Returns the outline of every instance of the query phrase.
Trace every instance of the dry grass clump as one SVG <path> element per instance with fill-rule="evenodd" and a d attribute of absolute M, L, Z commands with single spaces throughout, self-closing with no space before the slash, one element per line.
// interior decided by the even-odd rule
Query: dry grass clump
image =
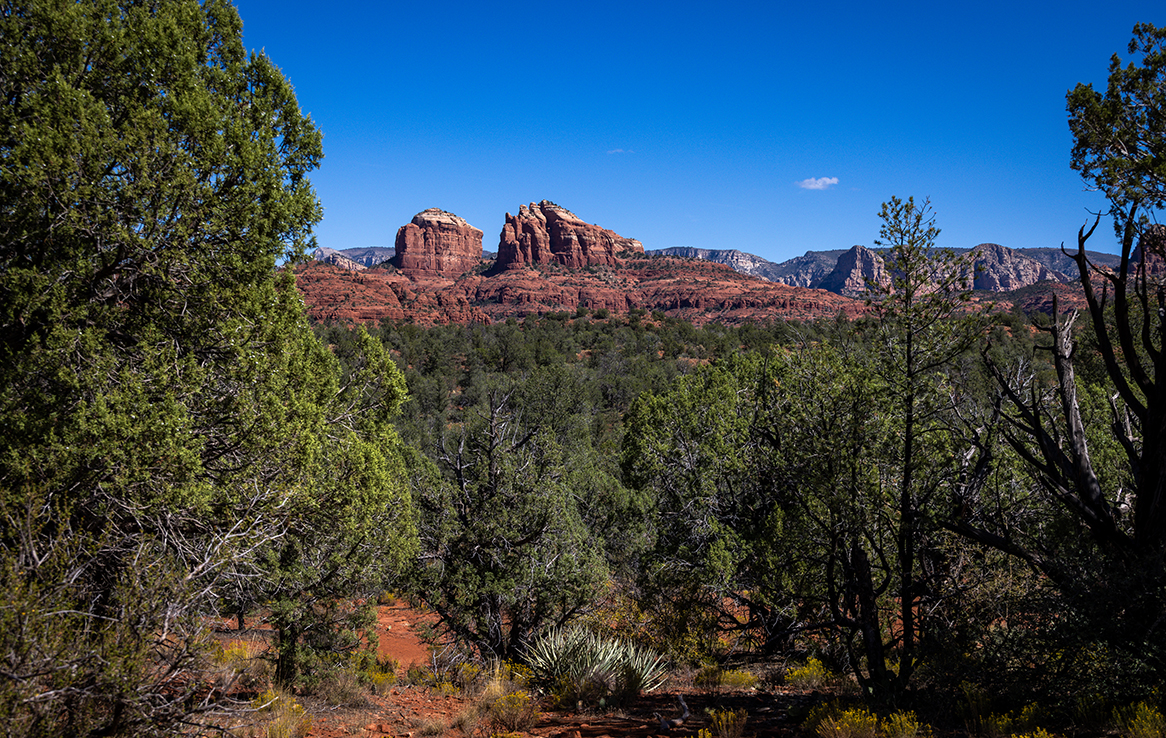
<path fill-rule="evenodd" d="M 430 717 L 426 718 L 417 718 L 412 721 L 412 725 L 421 736 L 438 736 L 443 735 L 448 727 L 448 724 L 443 720 L 437 717 Z"/>
<path fill-rule="evenodd" d="M 311 729 L 312 722 L 305 710 L 289 693 L 274 688 L 265 691 L 252 701 L 252 706 L 260 720 L 257 725 L 249 726 L 242 731 L 243 738 L 306 738 Z"/>
<path fill-rule="evenodd" d="M 470 736 L 474 735 L 481 720 L 482 715 L 480 710 L 475 705 L 457 714 L 453 722 L 453 727 L 455 727 L 465 735 Z"/>
<path fill-rule="evenodd" d="M 209 657 L 213 665 L 212 671 L 215 685 L 219 690 L 229 691 L 236 686 L 247 688 L 265 687 L 269 683 L 271 676 L 271 664 L 266 655 L 268 647 L 266 642 L 255 640 L 233 640 L 216 644 Z"/>
<path fill-rule="evenodd" d="M 366 690 L 359 674 L 355 670 L 349 669 L 335 669 L 321 676 L 319 680 L 311 689 L 311 694 L 332 706 L 357 707 L 363 706 L 367 703 Z"/>

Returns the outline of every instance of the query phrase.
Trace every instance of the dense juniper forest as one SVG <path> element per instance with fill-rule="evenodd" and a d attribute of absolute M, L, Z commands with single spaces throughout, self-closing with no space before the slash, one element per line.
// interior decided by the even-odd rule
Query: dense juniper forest
<path fill-rule="evenodd" d="M 739 738 L 781 712 L 777 735 L 841 737 L 1166 735 L 1166 377 L 1162 216 L 1166 197 L 1166 29 L 1136 25 L 1126 65 L 1115 58 L 1104 93 L 1082 84 L 1067 93 L 1072 168 L 1109 198 L 1109 210 L 1084 225 L 1065 223 L 1088 309 L 1026 315 L 968 306 L 956 257 L 935 250 L 938 218 L 927 202 L 887 195 L 880 234 L 895 280 L 858 320 L 696 326 L 650 311 L 546 313 L 484 325 L 311 325 L 287 265 L 303 257 L 322 211 L 308 179 L 322 157 L 322 138 L 271 59 L 244 50 L 238 12 L 223 0 L 31 2 L 0 8 L 0 647 L 0 733 L 23 736 L 308 735 L 313 710 L 397 687 L 467 695 L 473 716 L 423 730 L 423 735 L 530 735 L 555 713 L 646 715 L 649 732 Z M 428 624 L 429 658 L 411 666 L 379 658 L 375 645 L 376 607 L 400 600 Z M 656 696 L 749 693 L 751 707 L 694 712 Z M 1092 270 L 1085 245 L 1118 244 L 1120 267 Z M 249 642 L 222 638 L 230 631 L 261 633 Z"/>

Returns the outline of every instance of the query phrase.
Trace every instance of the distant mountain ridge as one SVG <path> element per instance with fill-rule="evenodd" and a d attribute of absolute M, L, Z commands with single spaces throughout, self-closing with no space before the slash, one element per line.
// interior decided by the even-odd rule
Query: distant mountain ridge
<path fill-rule="evenodd" d="M 700 259 L 726 265 L 741 273 L 793 286 L 821 289 L 850 296 L 856 296 L 866 291 L 865 286 L 868 282 L 883 284 L 889 281 L 884 264 L 885 249 L 871 249 L 856 245 L 850 249 L 807 251 L 804 255 L 778 263 L 738 250 L 713 250 L 688 247 L 676 247 L 647 251 L 648 254 Z M 952 249 L 957 256 L 974 252 L 975 275 L 972 288 L 987 291 L 1010 291 L 1043 281 L 1053 281 L 1065 284 L 1075 283 L 1079 279 L 1075 262 L 1057 248 L 1011 249 L 998 244 L 984 243 L 970 249 Z M 1119 263 L 1119 255 L 1089 251 L 1088 256 L 1097 266 L 1114 267 Z"/>
<path fill-rule="evenodd" d="M 395 248 L 379 247 L 363 247 L 343 249 L 339 250 L 325 247 L 319 247 L 311 254 L 314 260 L 332 264 L 340 267 L 357 271 L 374 267 L 392 258 L 395 254 Z"/>
<path fill-rule="evenodd" d="M 520 206 L 516 216 L 507 212 L 496 254 L 482 250 L 482 232 L 453 213 L 435 207 L 421 212 L 398 231 L 397 248 L 317 249 L 315 263 L 297 266 L 297 284 L 313 320 L 352 322 L 407 321 L 421 324 L 488 322 L 535 315 L 602 319 L 609 314 L 651 315 L 653 320 L 676 318 L 693 324 L 856 317 L 870 311 L 870 285 L 889 286 L 893 277 L 885 249 L 853 248 L 811 252 L 778 264 L 744 251 L 679 248 L 645 251 L 639 241 L 586 222 L 567 209 L 545 200 Z M 975 290 L 967 309 L 991 305 L 995 310 L 1049 311 L 1084 305 L 1075 263 L 1056 248 L 1013 250 L 998 244 L 986 243 L 956 252 L 970 255 L 971 267 L 962 275 L 967 287 Z M 1166 233 L 1165 229 L 1148 242 L 1153 273 L 1166 272 Z M 1088 256 L 1102 269 L 1116 265 L 1118 256 L 1091 251 Z"/>

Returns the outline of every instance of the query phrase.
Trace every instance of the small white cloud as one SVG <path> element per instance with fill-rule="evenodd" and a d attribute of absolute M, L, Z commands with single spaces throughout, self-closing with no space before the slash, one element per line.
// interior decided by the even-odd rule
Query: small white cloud
<path fill-rule="evenodd" d="M 608 150 L 607 153 L 610 154 L 633 153 L 635 152 L 632 150 L 616 149 Z"/>
<path fill-rule="evenodd" d="M 795 183 L 800 187 L 804 189 L 815 190 L 823 190 L 827 189 L 831 186 L 838 184 L 839 180 L 837 177 L 822 177 L 818 178 L 811 178 Z"/>

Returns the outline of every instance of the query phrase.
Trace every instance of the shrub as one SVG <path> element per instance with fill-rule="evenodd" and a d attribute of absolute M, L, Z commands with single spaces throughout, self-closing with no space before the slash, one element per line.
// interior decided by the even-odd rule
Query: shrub
<path fill-rule="evenodd" d="M 1102 695 L 1094 693 L 1079 696 L 1076 698 L 1073 711 L 1074 722 L 1079 726 L 1094 731 L 1099 731 L 1108 721 L 1112 711 L 1108 702 Z"/>
<path fill-rule="evenodd" d="M 387 590 L 380 593 L 377 598 L 377 604 L 384 606 L 391 606 L 396 604 L 397 599 L 395 594 Z"/>
<path fill-rule="evenodd" d="M 918 721 L 914 712 L 896 712 L 889 715 L 882 721 L 881 732 L 884 738 L 915 738 L 919 735 L 923 727 Z"/>
<path fill-rule="evenodd" d="M 720 710 L 711 712 L 711 725 L 719 738 L 740 738 L 743 734 L 748 715 L 745 710 L 732 711 L 728 710 Z"/>
<path fill-rule="evenodd" d="M 801 689 L 819 689 L 830 680 L 830 674 L 821 661 L 815 658 L 810 658 L 805 665 L 788 670 L 786 674 L 786 682 L 791 686 Z"/>
<path fill-rule="evenodd" d="M 754 688 L 759 680 L 757 676 L 745 670 L 726 670 L 716 665 L 706 663 L 693 678 L 693 685 L 702 689 L 713 690 L 721 688 L 740 689 Z"/>
<path fill-rule="evenodd" d="M 1018 735 L 1026 734 L 1039 729 L 1037 724 L 1041 716 L 1041 711 L 1038 705 L 1030 704 L 1021 710 L 1019 714 L 1012 712 L 1000 714 L 993 713 L 986 715 L 981 715 L 977 723 L 978 729 L 977 734 L 989 738 L 1007 738 Z"/>
<path fill-rule="evenodd" d="M 511 693 L 500 697 L 491 704 L 488 713 L 490 724 L 495 731 L 521 731 L 533 726 L 537 720 L 538 714 L 533 700 L 528 693 L 522 691 Z"/>
<path fill-rule="evenodd" d="M 1129 738 L 1163 738 L 1166 734 L 1166 720 L 1160 712 L 1143 701 L 1129 707 L 1116 709 L 1114 713 L 1115 722 L 1123 735 Z"/>
<path fill-rule="evenodd" d="M 727 670 L 722 672 L 721 679 L 721 686 L 733 689 L 750 689 L 755 687 L 759 680 L 757 676 L 750 672 L 745 670 Z"/>
<path fill-rule="evenodd" d="M 817 725 L 816 732 L 821 738 L 878 738 L 878 721 L 875 715 L 863 708 L 857 707 L 843 710 L 835 715 L 827 716 Z"/>
<path fill-rule="evenodd" d="M 398 660 L 392 657 L 378 658 L 367 663 L 361 663 L 360 675 L 363 682 L 367 684 L 375 694 L 385 694 L 397 681 L 397 673 L 400 668 L 400 664 Z"/>
<path fill-rule="evenodd" d="M 310 716 L 305 714 L 305 709 L 290 696 L 277 689 L 268 689 L 252 700 L 252 706 L 267 722 L 261 726 L 244 733 L 252 738 L 306 738 L 310 731 L 312 722 Z"/>
<path fill-rule="evenodd" d="M 434 673 L 426 667 L 414 663 L 409 666 L 404 677 L 404 683 L 409 685 L 420 686 L 429 686 L 436 683 L 436 677 Z"/>
<path fill-rule="evenodd" d="M 704 664 L 693 677 L 693 684 L 696 688 L 711 690 L 715 689 L 720 685 L 722 670 L 718 665 L 712 664 Z"/>
<path fill-rule="evenodd" d="M 468 693 L 483 680 L 484 673 L 482 667 L 477 664 L 466 662 L 462 662 L 450 670 L 450 676 L 452 683 L 456 685 L 463 693 Z"/>
<path fill-rule="evenodd" d="M 492 663 L 484 679 L 478 699 L 479 703 L 479 712 L 485 713 L 497 699 L 508 694 L 523 690 L 529 682 L 529 670 L 508 662 L 496 662 Z"/>
<path fill-rule="evenodd" d="M 382 695 L 387 693 L 389 689 L 396 684 L 397 678 L 395 673 L 372 672 L 365 675 L 366 681 L 373 694 Z"/>

